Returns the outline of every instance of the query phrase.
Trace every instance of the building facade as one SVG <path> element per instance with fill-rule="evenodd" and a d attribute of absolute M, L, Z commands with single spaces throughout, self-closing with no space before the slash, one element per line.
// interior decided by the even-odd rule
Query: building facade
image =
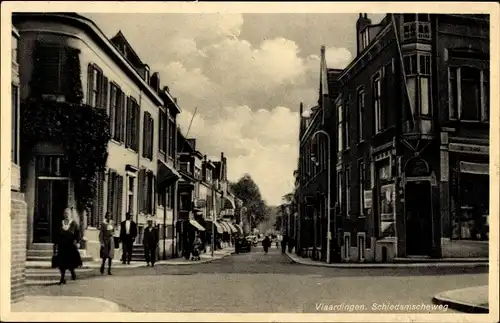
<path fill-rule="evenodd" d="M 29 102 L 38 90 L 41 105 L 53 101 L 70 106 L 78 103 L 73 94 L 78 92 L 81 101 L 90 109 L 97 109 L 105 112 L 109 118 L 110 141 L 107 146 L 107 158 L 105 170 L 97 175 L 95 197 L 91 207 L 82 211 L 77 211 L 78 197 L 75 191 L 75 183 L 65 164 L 66 152 L 58 141 L 38 142 L 26 157 L 26 170 L 21 176 L 28 207 L 27 246 L 51 244 L 56 234 L 66 207 L 73 207 L 77 214 L 84 236 L 81 247 L 90 257 L 99 258 L 98 228 L 107 211 L 116 224 L 124 220 L 126 212 L 130 212 L 137 223 L 139 235 L 135 242 L 141 245 L 143 229 L 147 218 L 152 218 L 161 224 L 164 232 L 172 231 L 175 214 L 163 206 L 163 215 L 160 211 L 161 196 L 168 194 L 166 188 L 171 184 L 170 171 L 160 179 L 163 189 L 159 192 L 158 177 L 164 167 L 168 169 L 175 167 L 175 139 L 169 136 L 168 128 L 175 128 L 175 117 L 181 110 L 165 88 L 160 89 L 159 76 L 149 76 L 149 67 L 142 62 L 121 32 L 111 39 L 107 38 L 93 22 L 77 14 L 57 13 L 13 14 L 13 20 L 21 35 L 19 47 L 21 86 L 21 102 Z M 157 148 L 167 140 L 167 152 Z M 168 116 L 168 122 L 164 117 L 160 126 L 162 111 Z M 43 71 L 33 80 L 34 70 Z M 165 232 L 162 237 L 169 239 L 169 235 Z M 118 259 L 122 252 L 114 252 Z"/>
<path fill-rule="evenodd" d="M 356 24 L 357 57 L 339 74 L 340 92 L 333 102 L 336 129 L 331 132 L 336 141 L 336 153 L 332 161 L 336 169 L 336 185 L 332 186 L 335 195 L 340 254 L 342 261 L 363 262 L 367 261 L 392 262 L 402 258 L 422 257 L 436 258 L 483 257 L 488 256 L 489 164 L 489 22 L 487 15 L 469 15 L 389 14 L 378 24 L 372 24 L 366 14 L 360 14 Z M 300 200 L 302 205 L 309 204 L 304 194 L 311 183 L 306 179 L 312 168 L 307 164 L 311 154 L 301 148 L 300 181 Z M 320 228 L 313 226 L 299 235 L 313 237 Z M 301 206 L 301 218 L 312 218 Z M 309 125 L 314 126 L 314 112 Z M 312 212 L 321 212 L 321 208 L 315 207 Z M 299 231 L 304 229 L 300 221 Z"/>

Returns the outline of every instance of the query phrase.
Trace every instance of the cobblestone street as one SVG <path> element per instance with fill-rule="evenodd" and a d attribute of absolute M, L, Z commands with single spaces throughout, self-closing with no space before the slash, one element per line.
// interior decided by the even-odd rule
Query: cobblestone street
<path fill-rule="evenodd" d="M 441 291 L 478 285 L 487 284 L 487 268 L 454 269 L 396 268 L 371 269 L 310 267 L 293 263 L 276 249 L 272 249 L 267 256 L 258 247 L 251 253 L 233 255 L 210 263 L 188 266 L 158 266 L 151 268 L 116 269 L 113 276 L 96 277 L 69 283 L 64 286 L 56 285 L 30 288 L 30 295 L 41 295 L 91 296 L 103 298 L 118 303 L 125 309 L 135 312 L 266 312 L 326 313 L 321 309 L 316 308 L 321 305 L 364 306 L 364 312 L 375 312 L 372 307 L 393 304 L 409 305 L 432 304 L 432 297 Z M 329 312 L 348 312 L 347 306 L 342 309 Z"/>

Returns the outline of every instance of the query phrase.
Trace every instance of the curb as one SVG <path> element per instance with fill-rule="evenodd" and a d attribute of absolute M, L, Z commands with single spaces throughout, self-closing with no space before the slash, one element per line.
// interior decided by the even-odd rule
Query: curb
<path fill-rule="evenodd" d="M 450 308 L 461 312 L 468 313 L 474 313 L 478 314 L 480 313 L 484 314 L 485 313 L 489 313 L 489 308 L 481 305 L 472 304 L 465 302 L 450 299 L 445 297 L 439 294 L 432 298 L 432 303 L 439 305 L 446 305 Z"/>
<path fill-rule="evenodd" d="M 114 302 L 101 298 L 90 297 L 78 296 L 59 296 L 29 295 L 24 298 L 24 302 L 26 302 L 29 304 L 30 299 L 36 303 L 37 298 L 39 300 L 43 300 L 51 302 L 60 302 L 63 300 L 67 300 L 71 299 L 72 301 L 85 300 L 104 305 L 108 311 L 100 311 L 103 312 L 122 312 L 120 305 Z M 26 312 L 24 311 L 15 311 L 18 312 Z M 90 312 L 96 312 L 95 311 L 88 311 Z M 12 312 L 12 307 L 11 310 Z"/>
<path fill-rule="evenodd" d="M 234 254 L 236 252 L 232 252 L 227 254 L 221 256 L 221 257 L 203 260 L 195 261 L 195 262 L 175 263 L 156 263 L 155 266 L 181 266 L 198 265 L 208 263 L 225 258 L 229 256 Z M 144 267 L 146 267 L 145 264 Z"/>
<path fill-rule="evenodd" d="M 489 268 L 489 262 L 429 262 L 425 263 L 421 262 L 417 263 L 347 263 L 327 264 L 322 262 L 314 263 L 308 263 L 302 262 L 297 259 L 293 257 L 288 253 L 285 253 L 288 258 L 294 263 L 306 266 L 310 266 L 330 268 L 343 268 L 364 269 L 387 268 L 458 268 L 456 267 L 465 268 Z"/>

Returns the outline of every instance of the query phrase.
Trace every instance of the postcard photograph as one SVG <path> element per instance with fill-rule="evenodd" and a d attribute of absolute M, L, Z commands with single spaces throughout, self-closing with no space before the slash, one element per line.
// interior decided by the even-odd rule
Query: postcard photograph
<path fill-rule="evenodd" d="M 208 3 L 13 3 L 2 8 L 2 317 L 50 320 L 73 320 L 71 312 L 86 320 L 149 320 L 149 314 L 160 320 L 303 321 L 420 321 L 498 321 L 498 249 L 498 4 L 455 4 L 339 3 L 294 4 Z"/>

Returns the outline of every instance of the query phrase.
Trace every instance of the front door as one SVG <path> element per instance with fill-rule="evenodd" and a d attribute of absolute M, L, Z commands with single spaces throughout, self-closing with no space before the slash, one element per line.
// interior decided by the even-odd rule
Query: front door
<path fill-rule="evenodd" d="M 430 181 L 421 181 L 417 182 L 408 182 L 405 187 L 405 203 L 406 225 L 407 247 L 407 254 L 411 256 L 429 256 L 432 250 L 432 241 L 433 237 L 432 232 L 432 212 L 431 185 Z"/>
<path fill-rule="evenodd" d="M 36 179 L 36 188 L 34 220 L 33 241 L 35 243 L 52 243 L 59 232 L 63 218 L 63 213 L 65 208 L 68 207 L 69 187 L 69 180 L 65 179 Z"/>

